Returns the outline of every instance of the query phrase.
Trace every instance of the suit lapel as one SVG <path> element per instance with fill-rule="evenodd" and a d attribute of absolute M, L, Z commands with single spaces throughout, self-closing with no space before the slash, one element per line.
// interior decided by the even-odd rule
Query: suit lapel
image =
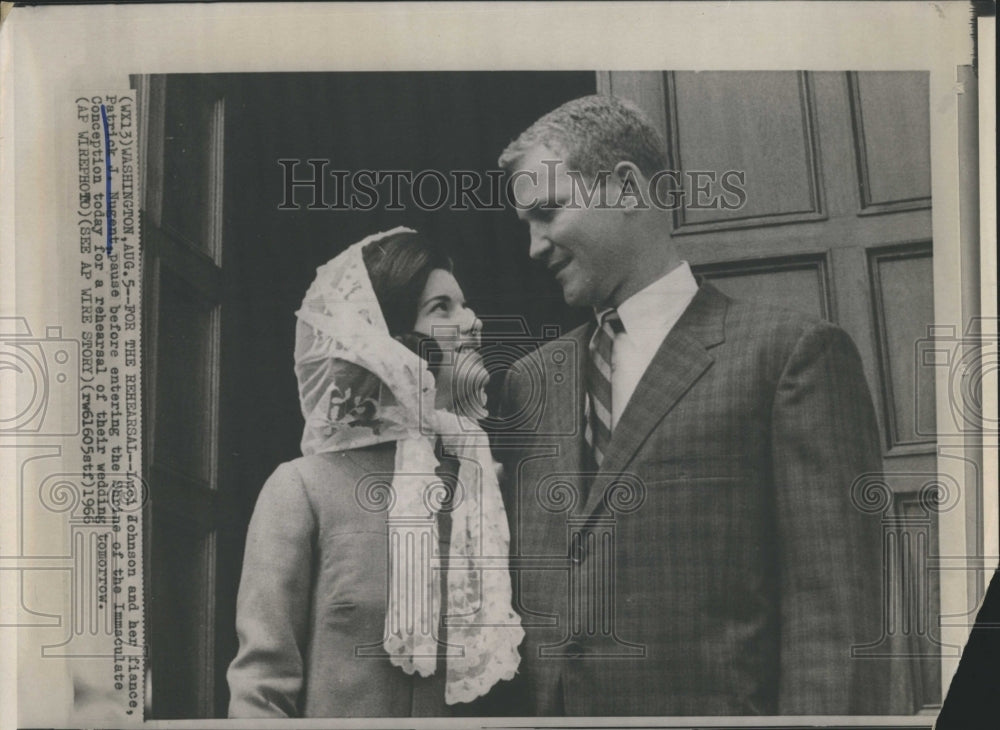
<path fill-rule="evenodd" d="M 687 309 L 665 338 L 642 377 L 616 425 L 598 476 L 590 489 L 584 513 L 590 514 L 601 505 L 604 488 L 615 477 L 621 474 L 639 448 L 657 425 L 710 366 L 714 360 L 709 350 L 724 340 L 724 322 L 729 300 L 710 284 L 703 284 Z"/>

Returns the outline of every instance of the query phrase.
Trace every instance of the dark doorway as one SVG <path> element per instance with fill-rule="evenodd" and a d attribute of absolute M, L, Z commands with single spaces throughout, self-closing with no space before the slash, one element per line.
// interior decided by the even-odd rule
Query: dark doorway
<path fill-rule="evenodd" d="M 541 334 L 542 325 L 575 326 L 581 314 L 567 309 L 554 282 L 526 262 L 527 235 L 510 208 L 493 210 L 387 210 L 385 199 L 370 211 L 309 209 L 309 191 L 297 191 L 298 210 L 282 210 L 286 174 L 279 160 L 329 159 L 329 170 L 491 170 L 505 145 L 536 118 L 565 101 L 597 90 L 595 72 L 341 73 L 170 76 L 150 78 L 148 192 L 144 235 L 149 341 L 145 342 L 146 442 L 150 450 L 151 515 L 147 513 L 148 639 L 152 689 L 151 718 L 225 716 L 228 700 L 225 671 L 236 651 L 235 604 L 247 525 L 260 487 L 278 464 L 298 456 L 302 425 L 293 370 L 294 315 L 317 267 L 363 236 L 399 225 L 412 226 L 448 245 L 470 304 L 483 315 L 521 317 L 533 334 Z M 199 445 L 195 452 L 206 452 L 204 477 L 184 478 L 183 444 L 172 464 L 158 471 L 156 446 L 173 438 Z M 173 399 L 202 399 L 207 417 L 191 419 Z M 182 278 L 206 300 L 203 310 L 184 286 L 157 283 Z M 184 321 L 185 311 L 209 323 L 202 327 Z M 194 428 L 168 436 L 169 423 L 176 432 L 184 421 Z M 305 163 L 295 171 L 300 179 L 311 172 Z M 218 210 L 216 228 L 204 209 Z"/>

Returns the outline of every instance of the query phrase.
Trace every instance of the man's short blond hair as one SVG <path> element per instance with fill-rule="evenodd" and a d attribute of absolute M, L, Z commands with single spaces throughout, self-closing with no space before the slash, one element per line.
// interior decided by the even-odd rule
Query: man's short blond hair
<path fill-rule="evenodd" d="M 660 134 L 649 119 L 631 103 L 612 96 L 590 95 L 569 101 L 541 117 L 505 148 L 497 162 L 503 170 L 513 171 L 526 152 L 541 144 L 559 155 L 566 166 L 587 176 L 594 176 L 605 170 L 611 171 L 621 161 L 633 162 L 647 179 L 667 167 L 666 146 Z"/>

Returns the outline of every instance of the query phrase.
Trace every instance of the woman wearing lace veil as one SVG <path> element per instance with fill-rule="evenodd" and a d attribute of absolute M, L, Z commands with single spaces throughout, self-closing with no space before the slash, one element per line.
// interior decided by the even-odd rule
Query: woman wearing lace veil
<path fill-rule="evenodd" d="M 447 257 L 413 230 L 399 228 L 363 239 L 320 268 L 297 314 L 295 366 L 303 417 L 302 457 L 279 466 L 262 488 L 250 525 L 237 604 L 238 653 L 229 668 L 230 717 L 328 717 L 452 715 L 516 672 L 522 630 L 512 606 L 508 568 L 508 527 L 487 440 L 469 410 L 479 406 L 485 371 L 475 349 L 481 324 L 465 303 Z"/>

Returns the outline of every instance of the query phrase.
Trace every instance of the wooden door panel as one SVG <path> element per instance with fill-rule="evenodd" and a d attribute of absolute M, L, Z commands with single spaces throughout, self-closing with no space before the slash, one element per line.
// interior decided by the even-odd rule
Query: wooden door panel
<path fill-rule="evenodd" d="M 823 216 L 816 144 L 814 110 L 808 75 L 800 72 L 766 72 L 755 74 L 724 72 L 676 72 L 667 74 L 668 112 L 667 138 L 672 168 L 683 173 L 686 202 L 698 202 L 693 189 L 695 171 L 710 171 L 720 175 L 731 169 L 745 173 L 746 204 L 738 210 L 679 208 L 675 213 L 675 235 L 687 235 L 711 227 L 715 230 L 817 219 Z"/>
<path fill-rule="evenodd" d="M 211 618 L 214 595 L 213 583 L 215 546 L 212 533 L 204 531 L 201 525 L 190 523 L 176 512 L 162 506 L 154 510 L 150 533 L 153 537 L 150 559 L 151 564 L 171 568 L 154 570 L 149 583 L 149 619 L 153 626 L 152 672 L 153 710 L 156 718 L 169 719 L 199 716 L 198 699 L 205 694 L 205 672 L 201 669 L 212 665 L 213 629 Z M 162 473 L 154 477 L 162 490 L 169 489 Z"/>
<path fill-rule="evenodd" d="M 221 222 L 218 210 L 222 192 L 223 127 L 223 101 L 216 90 L 199 75 L 171 76 L 164 123 L 167 132 L 163 141 L 162 227 L 175 238 L 180 239 L 218 263 L 221 246 Z"/>
<path fill-rule="evenodd" d="M 928 110 L 922 102 L 929 95 L 929 76 L 923 73 L 891 72 L 848 73 L 852 129 L 854 140 L 862 214 L 890 212 L 930 207 L 930 131 Z"/>
<path fill-rule="evenodd" d="M 153 718 L 209 717 L 215 714 L 216 616 L 220 474 L 219 466 L 221 365 L 224 304 L 221 225 L 222 183 L 223 98 L 213 83 L 198 75 L 145 77 L 147 153 L 144 211 L 144 287 L 148 315 L 144 337 L 147 458 L 145 469 L 151 493 L 148 521 L 149 645 Z"/>
<path fill-rule="evenodd" d="M 797 257 L 744 261 L 695 267 L 694 271 L 710 281 L 724 293 L 739 299 L 764 301 L 830 321 L 836 321 L 827 276 L 826 258 L 822 256 L 807 255 Z"/>
<path fill-rule="evenodd" d="M 674 170 L 745 170 L 747 205 L 742 211 L 700 210 L 676 212 L 672 231 L 681 254 L 695 270 L 732 295 L 807 312 L 836 322 L 852 336 L 861 355 L 881 427 L 886 486 L 892 493 L 881 516 L 885 542 L 885 635 L 877 648 L 899 658 L 891 662 L 894 713 L 909 713 L 941 703 L 940 650 L 936 640 L 940 600 L 938 575 L 925 567 L 938 542 L 937 512 L 921 496 L 922 486 L 936 478 L 933 369 L 917 362 L 915 347 L 933 321 L 933 293 L 930 198 L 928 74 L 921 72 L 677 72 L 664 74 L 611 72 L 599 77 L 604 91 L 633 100 L 661 127 Z"/>
<path fill-rule="evenodd" d="M 934 454 L 935 449 L 934 367 L 920 363 L 917 344 L 928 337 L 927 324 L 933 321 L 933 294 L 920 289 L 920 285 L 932 281 L 931 245 L 929 241 L 916 244 L 872 249 L 868 251 L 878 357 L 882 414 L 889 456 L 900 452 Z"/>
<path fill-rule="evenodd" d="M 208 300 L 169 267 L 161 266 L 158 285 L 159 301 L 157 330 L 159 360 L 155 384 L 157 404 L 153 463 L 168 465 L 211 489 L 215 487 L 214 438 L 204 436 L 216 432 L 218 389 L 217 379 L 219 324 L 219 307 L 214 301 Z"/>

